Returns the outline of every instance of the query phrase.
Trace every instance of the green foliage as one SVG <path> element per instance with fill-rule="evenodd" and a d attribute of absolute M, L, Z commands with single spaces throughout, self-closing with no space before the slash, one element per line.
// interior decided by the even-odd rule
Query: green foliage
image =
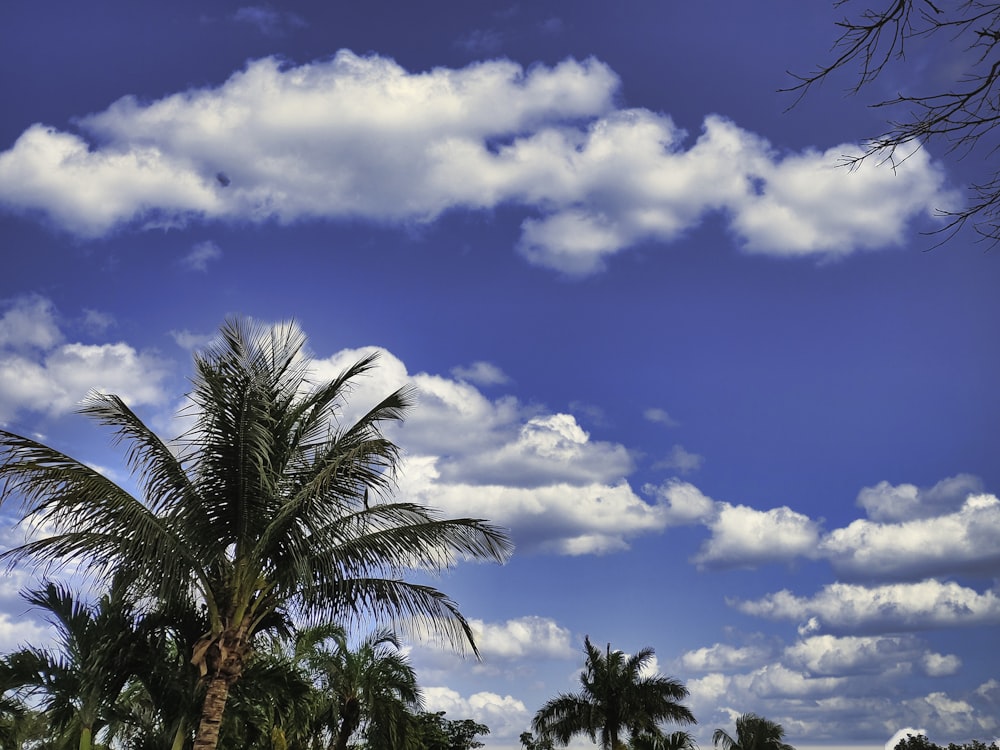
<path fill-rule="evenodd" d="M 85 603 L 66 587 L 47 581 L 42 588 L 26 592 L 23 597 L 31 604 L 43 610 L 58 633 L 54 649 L 24 648 L 4 656 L 0 664 L 4 690 L 37 697 L 53 730 L 84 750 L 91 747 L 95 736 L 113 719 L 115 704 L 128 681 L 143 668 L 148 634 L 146 625 L 136 613 L 133 604 L 127 599 L 125 579 L 117 576 L 109 592 L 92 605 Z"/>
<path fill-rule="evenodd" d="M 624 737 L 629 741 L 662 742 L 666 737 L 660 725 L 665 722 L 692 724 L 697 722 L 689 710 L 679 702 L 688 696 L 687 688 L 679 681 L 658 674 L 649 676 L 643 674 L 655 655 L 651 648 L 645 648 L 631 656 L 612 650 L 609 643 L 605 653 L 594 647 L 587 636 L 585 640 L 586 665 L 580 677 L 581 692 L 573 694 L 562 694 L 549 701 L 536 714 L 531 725 L 538 735 L 564 745 L 577 735 L 583 734 L 599 744 L 602 750 L 618 750 L 624 746 Z"/>
<path fill-rule="evenodd" d="M 998 750 L 998 744 L 994 741 L 988 745 L 976 739 L 964 744 L 949 743 L 946 748 L 931 742 L 927 736 L 922 734 L 907 734 L 905 738 L 899 740 L 893 750 Z"/>
<path fill-rule="evenodd" d="M 504 532 L 480 519 L 444 519 L 420 504 L 390 502 L 400 449 L 383 435 L 383 426 L 402 420 L 414 400 L 408 388 L 391 393 L 353 423 L 341 424 L 345 396 L 354 381 L 376 366 L 376 355 L 367 356 L 327 383 L 312 383 L 304 335 L 291 323 L 266 329 L 238 319 L 225 323 L 217 340 L 196 357 L 191 402 L 195 426 L 175 444 L 168 445 L 138 418 L 119 396 L 92 393 L 81 412 L 112 430 L 142 493 L 137 498 L 86 464 L 31 439 L 0 430 L 0 501 L 20 500 L 23 516 L 50 527 L 53 533 L 1 554 L 8 563 L 28 559 L 48 564 L 73 563 L 98 576 L 113 570 L 127 572 L 136 591 L 155 596 L 165 612 L 188 609 L 193 596 L 208 624 L 186 653 L 204 678 L 204 701 L 195 749 L 214 749 L 230 688 L 243 677 L 257 637 L 275 621 L 404 623 L 445 635 L 456 647 L 475 646 L 471 629 L 454 602 L 436 589 L 403 580 L 412 569 L 441 570 L 464 558 L 506 560 L 512 547 Z"/>
<path fill-rule="evenodd" d="M 630 744 L 631 750 L 698 750 L 698 745 L 690 733 L 683 731 L 676 731 L 669 734 L 653 735 L 646 735 L 635 737 Z"/>
<path fill-rule="evenodd" d="M 445 718 L 445 711 L 434 713 L 422 712 L 416 717 L 418 745 L 419 750 L 472 750 L 476 748 L 483 747 L 483 743 L 476 740 L 476 736 L 489 734 L 489 727 L 469 719 L 453 721 Z"/>
<path fill-rule="evenodd" d="M 721 750 L 795 750 L 792 746 L 783 742 L 784 734 L 784 728 L 779 724 L 753 713 L 745 713 L 736 719 L 736 734 L 734 738 L 722 729 L 716 729 L 713 735 L 713 744 Z"/>
<path fill-rule="evenodd" d="M 554 750 L 554 741 L 549 737 L 539 736 L 531 732 L 523 732 L 519 737 L 519 741 L 524 750 Z"/>

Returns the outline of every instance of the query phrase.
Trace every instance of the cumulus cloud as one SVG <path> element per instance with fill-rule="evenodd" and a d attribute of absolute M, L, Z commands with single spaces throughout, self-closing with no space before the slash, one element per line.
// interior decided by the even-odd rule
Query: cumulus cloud
<path fill-rule="evenodd" d="M 945 479 L 927 491 L 908 485 L 893 486 L 885 483 L 861 491 L 859 502 L 876 518 L 898 521 L 859 519 L 842 528 L 824 533 L 821 522 L 786 507 L 765 510 L 709 499 L 696 486 L 675 479 L 660 486 L 646 485 L 642 491 L 666 505 L 665 512 L 670 524 L 703 524 L 711 532 L 692 561 L 704 568 L 754 567 L 767 563 L 791 562 L 797 559 L 827 560 L 844 580 L 909 581 L 967 573 L 994 578 L 1000 571 L 1000 499 L 990 494 L 968 494 L 981 488 L 980 480 L 967 474 Z"/>
<path fill-rule="evenodd" d="M 452 373 L 457 379 L 466 381 L 483 386 L 498 385 L 507 383 L 511 380 L 499 367 L 489 362 L 477 361 L 468 366 L 460 366 L 452 369 Z"/>
<path fill-rule="evenodd" d="M 992 495 L 979 494 L 967 497 L 959 509 L 952 513 L 929 517 L 918 511 L 916 520 L 893 523 L 880 523 L 859 519 L 844 528 L 835 530 L 822 541 L 821 550 L 830 560 L 837 571 L 851 577 L 910 578 L 977 570 L 989 574 L 996 574 L 1000 569 L 1000 499 Z"/>
<path fill-rule="evenodd" d="M 770 656 L 768 649 L 758 646 L 736 647 L 716 642 L 713 646 L 700 648 L 686 653 L 682 655 L 680 662 L 684 669 L 694 672 L 731 672 L 759 666 Z"/>
<path fill-rule="evenodd" d="M 907 727 L 895 732 L 885 744 L 885 750 L 894 750 L 896 746 L 900 741 L 905 740 L 908 736 L 927 735 L 926 730 L 922 728 L 918 729 Z"/>
<path fill-rule="evenodd" d="M 478 692 L 464 698 L 459 692 L 448 687 L 432 686 L 423 688 L 425 710 L 432 712 L 445 711 L 445 719 L 454 720 L 469 718 L 490 727 L 490 737 L 504 737 L 515 738 L 530 725 L 531 714 L 523 702 L 509 695 L 503 696 L 490 692 Z"/>
<path fill-rule="evenodd" d="M 787 155 L 723 117 L 709 115 L 694 143 L 668 116 L 642 109 L 614 109 L 620 80 L 608 66 L 594 59 L 525 68 L 506 60 L 490 60 L 459 68 L 409 72 L 388 58 L 341 51 L 328 60 L 293 66 L 272 58 L 254 60 L 218 87 L 189 90 L 146 103 L 127 96 L 103 111 L 80 119 L 78 134 L 35 123 L 0 158 L 0 203 L 9 210 L 44 216 L 67 231 L 92 238 L 124 226 L 166 226 L 206 220 L 295 221 L 329 217 L 398 222 L 432 221 L 444 211 L 516 205 L 527 211 L 517 249 L 531 262 L 574 276 L 598 272 L 609 258 L 643 241 L 674 241 L 711 213 L 722 213 L 740 244 L 752 252 L 780 255 L 835 257 L 898 243 L 910 221 L 949 201 L 941 171 L 921 149 L 896 170 L 873 159 L 852 172 L 833 166 L 850 145 Z M 242 20 L 273 29 L 278 15 L 266 8 L 250 7 L 237 11 Z"/>
<path fill-rule="evenodd" d="M 731 602 L 743 613 L 775 619 L 806 620 L 814 617 L 821 628 L 839 631 L 914 631 L 944 627 L 1000 624 L 1000 598 L 992 589 L 981 593 L 957 583 L 930 579 L 921 582 L 894 584 L 871 587 L 842 583 L 829 584 L 813 597 L 799 597 L 785 589 L 756 600 Z"/>
<path fill-rule="evenodd" d="M 11 301 L 0 320 L 0 347 L 13 350 L 29 349 L 50 350 L 62 341 L 62 334 L 58 326 L 54 307 L 50 300 L 37 295 L 28 295 Z"/>
<path fill-rule="evenodd" d="M 39 297 L 25 297 L 14 301 L 0 319 L 0 424 L 10 419 L 22 410 L 33 410 L 55 416 L 74 410 L 89 391 L 96 390 L 118 394 L 130 404 L 162 404 L 165 398 L 164 382 L 170 373 L 168 365 L 156 354 L 139 351 L 124 342 L 93 344 L 65 341 L 51 302 Z"/>
<path fill-rule="evenodd" d="M 693 560 L 701 567 L 713 567 L 754 566 L 764 563 L 814 556 L 820 533 L 819 525 L 804 515 L 785 507 L 762 511 L 742 505 L 736 506 L 720 502 L 717 516 L 708 524 L 712 534 Z"/>
<path fill-rule="evenodd" d="M 985 732 L 994 733 L 1000 725 L 994 715 L 982 711 L 970 700 L 973 696 L 957 698 L 939 690 L 923 696 L 904 701 L 902 706 L 913 722 L 928 726 L 933 726 L 946 737 L 978 736 Z"/>
<path fill-rule="evenodd" d="M 570 642 L 571 632 L 548 617 L 527 616 L 499 623 L 489 623 L 476 619 L 470 620 L 470 625 L 475 636 L 476 642 L 484 659 L 504 659 L 572 658 L 576 655 Z"/>
<path fill-rule="evenodd" d="M 662 531 L 668 524 L 668 513 L 663 505 L 651 505 L 636 495 L 625 481 L 614 485 L 598 484 L 579 485 L 556 483 L 532 487 L 523 487 L 488 484 L 453 483 L 443 480 L 436 466 L 439 459 L 432 457 L 414 457 L 406 461 L 400 483 L 400 495 L 442 510 L 447 514 L 475 515 L 491 519 L 494 523 L 509 528 L 519 552 L 544 552 L 569 555 L 600 554 L 622 551 L 629 548 L 629 539 L 637 535 Z"/>
<path fill-rule="evenodd" d="M 911 484 L 892 485 L 885 480 L 874 486 L 862 489 L 857 498 L 857 504 L 865 510 L 870 520 L 881 522 L 898 522 L 941 515 L 959 509 L 969 495 L 982 493 L 982 481 L 977 477 L 964 473 L 942 480 L 930 488 L 921 488 Z"/>
<path fill-rule="evenodd" d="M 912 635 L 843 636 L 819 635 L 801 640 L 785 649 L 784 660 L 791 665 L 808 670 L 812 675 L 864 675 L 899 676 L 911 673 L 915 664 L 924 672 L 932 677 L 955 673 L 962 662 L 955 655 L 944 655 L 929 651 L 921 641 Z"/>
<path fill-rule="evenodd" d="M 665 506 L 664 511 L 670 523 L 676 525 L 699 523 L 708 523 L 715 515 L 717 506 L 716 501 L 705 495 L 693 484 L 676 479 L 673 479 L 659 486 L 648 484 L 643 489 L 645 493 L 656 498 Z"/>
<path fill-rule="evenodd" d="M 50 626 L 28 618 L 19 618 L 15 620 L 5 613 L 0 613 L 0 651 L 8 653 L 24 646 L 48 643 L 53 639 L 54 629 Z"/>
<path fill-rule="evenodd" d="M 398 497 L 423 503 L 451 515 L 483 517 L 509 529 L 520 552 L 530 551 L 572 555 L 609 553 L 628 549 L 632 536 L 662 531 L 672 522 L 669 506 L 657 497 L 652 503 L 635 493 L 626 479 L 635 464 L 623 445 L 593 439 L 570 414 L 539 411 L 505 395 L 491 400 L 469 382 L 426 373 L 409 374 L 403 362 L 386 350 L 369 347 L 343 351 L 316 362 L 316 377 L 323 379 L 335 376 L 351 363 L 370 352 L 379 352 L 379 366 L 356 384 L 344 417 L 346 421 L 368 409 L 384 395 L 408 383 L 416 387 L 418 407 L 394 437 L 406 451 L 398 487 Z"/>

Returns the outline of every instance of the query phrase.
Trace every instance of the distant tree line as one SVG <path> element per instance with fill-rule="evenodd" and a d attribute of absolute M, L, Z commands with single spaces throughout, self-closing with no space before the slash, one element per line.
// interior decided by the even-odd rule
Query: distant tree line
<path fill-rule="evenodd" d="M 988 745 L 981 741 L 975 740 L 962 744 L 950 743 L 946 746 L 940 746 L 930 741 L 926 735 L 922 734 L 908 734 L 905 738 L 898 741 L 893 750 L 999 750 L 996 741 L 992 742 Z"/>

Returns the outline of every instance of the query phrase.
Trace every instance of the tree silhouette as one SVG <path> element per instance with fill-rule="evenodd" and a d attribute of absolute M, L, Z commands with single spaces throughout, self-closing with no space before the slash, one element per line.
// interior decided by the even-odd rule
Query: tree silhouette
<path fill-rule="evenodd" d="M 602 750 L 618 750 L 625 747 L 624 738 L 633 741 L 641 739 L 656 740 L 666 737 L 660 725 L 664 722 L 696 723 L 694 716 L 681 702 L 689 693 L 680 681 L 659 675 L 643 674 L 655 655 L 651 648 L 644 648 L 630 656 L 620 651 L 612 651 L 609 643 L 603 654 L 586 636 L 584 647 L 586 658 L 584 671 L 580 675 L 581 689 L 579 693 L 560 695 L 546 703 L 536 714 L 532 723 L 533 730 L 543 738 L 551 738 L 565 746 L 573 736 L 582 734 L 599 743 Z"/>
<path fill-rule="evenodd" d="M 870 138 L 858 154 L 844 156 L 849 166 L 873 158 L 897 164 L 916 148 L 933 141 L 944 141 L 948 150 L 960 156 L 976 151 L 991 157 L 998 145 L 995 129 L 1000 122 L 1000 114 L 996 105 L 1000 76 L 1000 2 L 963 2 L 941 3 L 936 0 L 884 0 L 876 5 L 868 1 L 860 11 L 839 21 L 840 34 L 832 60 L 805 74 L 795 74 L 796 83 L 784 90 L 803 94 L 841 69 L 855 69 L 857 76 L 849 91 L 856 94 L 875 81 L 893 64 L 905 64 L 907 53 L 919 44 L 934 46 L 951 58 L 949 66 L 935 65 L 935 81 L 945 74 L 951 76 L 932 90 L 900 93 L 895 97 L 877 102 L 874 106 L 892 112 L 885 131 Z M 1000 171 L 992 168 L 970 187 L 972 199 L 965 208 L 940 212 L 950 219 L 944 230 L 956 230 L 970 220 L 978 233 L 992 242 L 1000 241 Z M 837 0 L 836 7 L 848 5 L 846 0 Z"/>
<path fill-rule="evenodd" d="M 784 728 L 779 724 L 753 713 L 745 713 L 736 719 L 736 736 L 732 736 L 722 729 L 716 729 L 713 734 L 713 744 L 720 750 L 794 750 L 791 745 L 784 743 Z"/>

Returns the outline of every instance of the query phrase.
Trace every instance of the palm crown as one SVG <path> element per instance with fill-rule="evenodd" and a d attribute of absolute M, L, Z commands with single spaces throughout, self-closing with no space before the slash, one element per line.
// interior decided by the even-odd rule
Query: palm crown
<path fill-rule="evenodd" d="M 753 713 L 745 713 L 736 718 L 736 737 L 731 736 L 722 729 L 716 729 L 713 734 L 713 744 L 720 750 L 795 750 L 792 746 L 784 743 L 784 729 L 780 724 Z"/>
<path fill-rule="evenodd" d="M 586 662 L 584 671 L 580 674 L 581 692 L 573 694 L 562 694 L 546 703 L 538 712 L 533 721 L 533 729 L 543 737 L 552 738 L 561 744 L 567 744 L 574 735 L 585 734 L 593 741 L 598 741 L 602 750 L 620 750 L 624 734 L 633 740 L 665 738 L 660 724 L 667 721 L 689 724 L 695 723 L 694 715 L 680 703 L 689 693 L 679 681 L 660 675 L 643 674 L 655 655 L 652 649 L 645 647 L 632 656 L 619 651 L 612 651 L 609 644 L 604 654 L 587 637 L 585 641 Z"/>
<path fill-rule="evenodd" d="M 400 449 L 383 435 L 382 425 L 402 420 L 412 403 L 412 393 L 407 387 L 391 393 L 353 424 L 341 426 L 337 417 L 352 383 L 376 365 L 376 355 L 365 357 L 331 381 L 313 386 L 303 333 L 291 323 L 267 329 L 232 319 L 210 347 L 196 357 L 191 400 L 195 426 L 174 445 L 166 444 L 115 395 L 91 394 L 81 411 L 114 431 L 141 491 L 141 500 L 88 466 L 34 440 L 0 430 L 0 478 L 5 484 L 4 498 L 20 497 L 24 514 L 55 532 L 3 553 L 8 560 L 76 561 L 92 572 L 130 571 L 138 587 L 168 605 L 183 607 L 194 596 L 207 613 L 210 628 L 192 647 L 192 659 L 209 683 L 202 724 L 197 747 L 213 747 L 229 685 L 239 678 L 251 639 L 275 612 L 316 623 L 364 616 L 442 633 L 454 643 L 474 645 L 470 628 L 453 601 L 432 587 L 409 583 L 401 577 L 412 569 L 441 569 L 464 557 L 505 560 L 511 548 L 504 532 L 476 518 L 443 519 L 425 506 L 390 500 Z"/>

